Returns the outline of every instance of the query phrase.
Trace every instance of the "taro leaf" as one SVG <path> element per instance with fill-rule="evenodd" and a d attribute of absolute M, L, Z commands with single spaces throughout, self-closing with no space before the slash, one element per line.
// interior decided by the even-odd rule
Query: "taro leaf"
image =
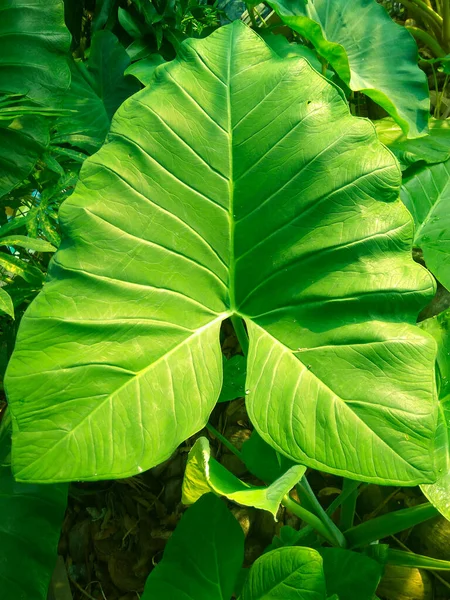
<path fill-rule="evenodd" d="M 445 287 L 450 290 L 450 160 L 443 163 L 425 167 L 404 180 L 400 195 L 402 200 L 413 216 L 416 227 L 414 245 L 422 249 L 425 262 L 428 268 Z"/>
<path fill-rule="evenodd" d="M 239 600 L 282 600 L 323 600 L 327 597 L 321 557 L 318 552 L 312 549 L 303 547 L 289 547 L 276 549 L 260 557 L 253 565 L 244 586 Z"/>
<path fill-rule="evenodd" d="M 223 360 L 223 385 L 218 402 L 224 402 L 233 400 L 240 397 L 244 397 L 245 393 L 246 367 L 246 360 L 244 356 L 240 355 L 236 355 L 227 360 L 225 357 Z"/>
<path fill-rule="evenodd" d="M 152 80 L 155 69 L 160 65 L 166 62 L 162 56 L 158 54 L 152 54 L 151 56 L 137 61 L 131 64 L 125 71 L 125 75 L 131 75 L 137 78 L 144 86 L 149 85 Z"/>
<path fill-rule="evenodd" d="M 244 535 L 237 521 L 226 507 L 222 500 L 210 493 L 199 499 L 183 516 L 166 546 L 162 560 L 149 575 L 141 600 L 228 600 L 231 596 L 244 559 Z"/>
<path fill-rule="evenodd" d="M 1 597 L 7 600 L 45 600 L 52 573 L 56 562 L 58 541 L 67 501 L 68 486 L 64 484 L 57 484 L 41 486 L 16 482 L 12 476 L 9 459 L 10 447 L 10 434 L 5 417 L 0 428 L 0 579 Z"/>
<path fill-rule="evenodd" d="M 220 323 L 232 314 L 244 316 L 250 336 L 246 397 L 250 418 L 263 439 L 294 462 L 364 481 L 410 485 L 435 481 L 435 435 L 438 413 L 434 376 L 435 342 L 414 325 L 418 313 L 434 293 L 434 280 L 411 256 L 413 222 L 399 198 L 400 172 L 392 154 L 379 143 L 371 122 L 351 116 L 340 92 L 302 60 L 277 58 L 258 35 L 237 21 L 206 38 L 185 40 L 177 59 L 158 68 L 155 83 L 126 101 L 116 113 L 106 145 L 84 163 L 75 192 L 61 207 L 60 219 L 65 239 L 52 260 L 49 281 L 24 318 L 5 381 L 14 417 L 13 462 L 17 478 L 38 481 L 125 477 L 163 462 L 183 440 L 203 428 L 219 396 L 222 380 L 222 360 L 219 338 Z"/>
<path fill-rule="evenodd" d="M 400 162 L 404 169 L 419 161 L 423 161 L 429 164 L 437 163 L 445 161 L 450 158 L 450 119 L 444 120 L 438 120 L 430 117 L 429 126 L 429 134 L 423 137 L 411 140 L 406 137 L 399 126 L 390 118 L 385 118 L 374 122 L 380 141 L 390 148 Z"/>
<path fill-rule="evenodd" d="M 271 33 L 262 36 L 264 40 L 274 52 L 283 58 L 305 58 L 317 71 L 322 72 L 322 64 L 314 50 L 298 43 L 289 43 L 285 36 L 281 35 L 275 35 Z"/>
<path fill-rule="evenodd" d="M 408 136 L 414 138 L 426 133 L 429 113 L 429 97 L 426 76 L 417 64 L 418 53 L 415 41 L 406 29 L 392 21 L 385 9 L 374 0 L 310 0 L 306 3 L 295 0 L 269 0 L 268 4 L 273 8 L 284 22 L 303 37 L 311 41 L 317 51 L 333 68 L 342 80 L 354 91 L 361 91 L 385 109 L 396 121 Z"/>
<path fill-rule="evenodd" d="M 306 467 L 299 465 L 294 466 L 284 473 L 268 487 L 256 487 L 248 485 L 237 478 L 211 456 L 209 443 L 206 438 L 200 437 L 195 443 L 189 454 L 183 482 L 182 500 L 184 504 L 191 504 L 204 494 L 211 492 L 224 496 L 237 503 L 246 506 L 251 506 L 271 512 L 275 519 L 283 497 L 295 486 L 305 473 Z"/>
<path fill-rule="evenodd" d="M 437 369 L 439 377 L 439 394 L 442 417 L 443 441 L 443 450 L 446 455 L 446 465 L 441 475 L 434 484 L 421 486 L 422 491 L 428 499 L 440 512 L 446 519 L 450 520 L 450 363 L 449 359 L 450 353 L 450 308 L 435 317 L 426 320 L 420 323 L 421 327 L 435 338 L 438 346 L 437 363 Z"/>
<path fill-rule="evenodd" d="M 8 0 L 0 9 L 0 93 L 26 96 L 37 103 L 50 104 L 55 101 L 55 96 L 68 88 L 70 81 L 70 73 L 66 57 L 70 44 L 70 35 L 64 23 L 64 8 L 62 0 Z"/>
<path fill-rule="evenodd" d="M 71 61 L 72 80 L 71 87 L 65 96 L 62 107 L 74 111 L 70 118 L 64 117 L 58 119 L 55 124 L 55 132 L 52 138 L 53 143 L 66 143 L 92 154 L 100 148 L 108 132 L 113 114 L 125 99 L 140 89 L 140 85 L 132 78 L 124 76 L 124 72 L 130 64 L 130 60 L 125 50 L 111 31 L 97 31 L 93 36 L 89 60 L 85 63 Z"/>
<path fill-rule="evenodd" d="M 336 594 L 340 600 L 373 600 L 374 595 L 382 576 L 383 570 L 383 565 L 363 554 L 339 548 L 320 548 L 318 551 L 323 559 L 323 567 L 327 590 L 327 594 Z"/>
<path fill-rule="evenodd" d="M 257 431 L 253 431 L 250 439 L 245 442 L 242 447 L 242 457 L 249 471 L 264 482 L 270 482 L 274 481 L 280 477 L 289 469 L 293 466 L 292 462 L 284 456 L 277 452 L 261 438 Z"/>
<path fill-rule="evenodd" d="M 10 295 L 4 289 L 0 287 L 0 311 L 10 316 L 14 319 L 14 306 Z"/>

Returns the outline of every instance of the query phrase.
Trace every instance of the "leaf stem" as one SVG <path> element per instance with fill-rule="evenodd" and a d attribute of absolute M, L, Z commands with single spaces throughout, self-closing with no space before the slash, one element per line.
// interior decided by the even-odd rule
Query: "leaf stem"
<path fill-rule="evenodd" d="M 353 527 L 354 523 L 354 519 L 356 508 L 356 503 L 358 496 L 358 488 L 353 486 L 354 482 L 351 480 L 344 477 L 343 484 L 343 492 L 350 488 L 350 492 L 342 503 L 341 508 L 341 512 L 339 525 L 341 530 L 345 531 Z"/>
<path fill-rule="evenodd" d="M 436 39 L 430 35 L 430 34 L 419 28 L 410 26 L 406 26 L 406 29 L 412 34 L 415 39 L 420 41 L 424 43 L 433 53 L 438 59 L 447 55 Z"/>
<path fill-rule="evenodd" d="M 339 544 L 335 538 L 331 534 L 323 522 L 314 514 L 304 508 L 287 495 L 285 495 L 281 503 L 284 507 L 309 525 L 323 537 L 333 546 L 339 546 Z"/>
<path fill-rule="evenodd" d="M 242 455 L 240 451 L 222 434 L 213 426 L 209 423 L 206 424 L 206 429 L 212 433 L 218 440 L 236 456 L 242 461 L 243 461 Z"/>
<path fill-rule="evenodd" d="M 296 487 L 296 488 L 300 498 L 304 504 L 308 504 L 311 511 L 317 515 L 323 523 L 335 541 L 335 545 L 345 549 L 347 543 L 345 538 L 341 531 L 326 512 L 318 500 L 311 487 L 305 475 Z"/>
<path fill-rule="evenodd" d="M 443 36 L 442 36 L 445 49 L 448 51 L 450 50 L 450 0 L 443 0 L 442 12 L 443 20 L 443 27 L 442 25 Z"/>
<path fill-rule="evenodd" d="M 443 18 L 437 13 L 428 5 L 422 0 L 400 0 L 403 5 L 408 8 L 414 8 L 418 9 L 427 15 L 431 19 L 441 28 L 443 23 Z M 448 2 L 448 0 L 444 0 L 444 2 Z"/>
<path fill-rule="evenodd" d="M 410 528 L 429 519 L 439 515 L 438 510 L 430 503 L 426 503 L 416 506 L 399 510 L 370 520 L 351 528 L 344 532 L 346 538 L 350 549 L 367 545 L 374 541 L 382 539 L 388 536 Z"/>
<path fill-rule="evenodd" d="M 233 325 L 235 332 L 243 353 L 246 357 L 248 355 L 249 345 L 249 341 L 247 332 L 244 326 L 243 319 L 237 315 L 231 315 L 231 321 Z"/>

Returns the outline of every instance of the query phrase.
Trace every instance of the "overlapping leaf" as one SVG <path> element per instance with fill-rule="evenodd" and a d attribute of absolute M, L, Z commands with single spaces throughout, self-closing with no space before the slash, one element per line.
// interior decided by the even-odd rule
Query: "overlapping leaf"
<path fill-rule="evenodd" d="M 401 174 L 391 154 L 378 141 L 371 123 L 352 117 L 340 92 L 300 59 L 278 59 L 257 35 L 237 21 L 204 39 L 184 42 L 178 59 L 158 68 L 153 84 L 124 103 L 115 116 L 107 144 L 84 164 L 76 191 L 62 206 L 61 221 L 66 238 L 52 263 L 50 280 L 23 320 L 6 384 L 15 420 L 13 461 L 18 478 L 42 481 L 120 477 L 146 469 L 166 459 L 182 441 L 203 427 L 220 393 L 222 362 L 218 335 L 222 320 L 233 314 L 245 317 L 250 337 L 246 398 L 249 414 L 259 434 L 279 452 L 301 464 L 368 481 L 413 484 L 435 480 L 435 433 L 438 413 L 433 371 L 435 342 L 413 325 L 418 312 L 435 290 L 430 275 L 410 258 L 413 224 L 398 196 Z"/>
<path fill-rule="evenodd" d="M 426 132 L 429 113 L 429 101 L 426 77 L 417 65 L 418 53 L 416 44 L 409 32 L 391 20 L 384 8 L 374 0 L 283 0 L 269 0 L 268 4 L 274 8 L 283 21 L 302 36 L 311 41 L 320 55 L 329 63 L 344 82 L 354 91 L 361 91 L 380 105 L 394 118 L 409 137 L 417 137 Z"/>
<path fill-rule="evenodd" d="M 424 259 L 428 268 L 446 288 L 450 290 L 450 160 L 443 163 L 425 167 L 406 178 L 401 189 L 401 198 L 413 216 L 416 226 L 414 244 L 423 250 Z"/>

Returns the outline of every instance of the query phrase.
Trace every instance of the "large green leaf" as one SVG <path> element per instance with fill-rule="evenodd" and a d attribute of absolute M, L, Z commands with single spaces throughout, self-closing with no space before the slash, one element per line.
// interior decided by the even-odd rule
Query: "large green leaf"
<path fill-rule="evenodd" d="M 283 497 L 301 480 L 307 468 L 300 465 L 293 466 L 267 487 L 255 487 L 242 482 L 211 456 L 209 443 L 206 438 L 200 437 L 195 443 L 189 454 L 183 482 L 183 489 L 182 500 L 184 504 L 191 504 L 204 494 L 211 492 L 224 496 L 237 503 L 246 506 L 251 506 L 271 512 L 275 519 Z"/>
<path fill-rule="evenodd" d="M 0 427 L 0 581 L 1 597 L 7 600 L 46 600 L 48 587 L 57 556 L 57 546 L 67 501 L 68 486 L 63 484 L 40 486 L 31 484 L 17 483 L 12 476 L 9 459 L 10 449 L 10 432 L 5 422 Z"/>
<path fill-rule="evenodd" d="M 446 457 L 446 463 L 440 474 L 438 480 L 433 484 L 421 486 L 423 492 L 428 499 L 441 513 L 446 518 L 450 521 L 450 362 L 449 358 L 450 354 L 450 308 L 437 316 L 426 320 L 421 323 L 421 327 L 436 339 L 438 347 L 437 362 L 439 381 L 439 394 L 442 418 L 442 443 L 443 451 Z"/>
<path fill-rule="evenodd" d="M 125 77 L 124 72 L 131 62 L 128 55 L 116 37 L 112 32 L 106 30 L 96 32 L 93 37 L 89 59 L 86 63 L 71 61 L 72 80 L 71 86 L 64 98 L 62 106 L 66 109 L 73 110 L 71 118 L 62 117 L 57 120 L 52 138 L 52 143 L 66 143 L 91 153 L 97 151 L 103 143 L 110 126 L 112 116 L 125 99 L 140 89 L 140 85 L 131 77 Z"/>
<path fill-rule="evenodd" d="M 242 565 L 244 554 L 244 535 L 237 521 L 221 500 L 212 494 L 207 494 L 199 499 L 183 516 L 167 545 L 162 560 L 151 573 L 147 580 L 142 600 L 229 600 Z"/>
<path fill-rule="evenodd" d="M 390 118 L 385 118 L 374 122 L 380 141 L 390 148 L 402 165 L 404 169 L 415 163 L 421 161 L 430 164 L 442 162 L 450 158 L 450 119 L 441 120 L 430 118 L 429 125 L 429 134 L 417 139 L 407 139 L 399 126 Z"/>
<path fill-rule="evenodd" d="M 425 167 L 404 180 L 400 195 L 402 200 L 413 216 L 416 226 L 414 244 L 421 249 L 427 266 L 434 275 L 450 291 L 450 160 L 443 163 Z"/>
<path fill-rule="evenodd" d="M 384 8 L 374 0 L 269 0 L 268 4 L 273 7 L 283 21 L 302 36 L 311 41 L 319 54 L 329 63 L 344 82 L 354 91 L 361 91 L 380 105 L 394 118 L 409 137 L 417 137 L 426 132 L 429 113 L 429 100 L 426 76 L 417 66 L 418 53 L 416 44 L 409 32 L 404 28 L 392 21 Z"/>
<path fill-rule="evenodd" d="M 254 32 L 238 21 L 201 40 L 191 39 L 182 44 L 179 59 L 157 68 L 154 83 L 125 102 L 116 114 L 106 145 L 83 165 L 76 191 L 62 206 L 60 220 L 66 237 L 52 262 L 48 283 L 23 320 L 5 384 L 15 419 L 13 454 L 16 477 L 38 481 L 121 477 L 147 469 L 169 457 L 177 445 L 204 426 L 220 392 L 222 373 L 219 331 L 222 320 L 232 314 L 244 316 L 251 336 L 246 395 L 248 412 L 259 434 L 279 452 L 301 464 L 368 481 L 414 484 L 436 480 L 434 445 L 438 411 L 434 378 L 435 342 L 413 325 L 418 312 L 435 291 L 432 277 L 411 259 L 413 223 L 399 198 L 400 172 L 392 154 L 381 145 L 370 122 L 352 117 L 340 92 L 301 59 L 279 59 Z"/>
<path fill-rule="evenodd" d="M 247 579 L 245 583 L 239 600 L 304 600 L 325 600 L 327 596 L 321 558 L 317 551 L 309 548 L 297 547 L 276 549 L 260 557 L 251 568 Z"/>
<path fill-rule="evenodd" d="M 38 103 L 54 103 L 54 96 L 67 88 L 70 82 L 70 73 L 66 57 L 70 43 L 70 35 L 64 23 L 64 8 L 62 0 L 7 0 L 0 6 L 0 93 L 24 95 Z"/>

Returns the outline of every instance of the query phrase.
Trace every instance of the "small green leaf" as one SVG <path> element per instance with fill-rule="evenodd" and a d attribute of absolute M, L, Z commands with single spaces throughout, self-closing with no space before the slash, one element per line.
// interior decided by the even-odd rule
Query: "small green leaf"
<path fill-rule="evenodd" d="M 253 564 L 243 588 L 240 600 L 299 600 L 323 600 L 327 597 L 321 557 L 319 553 L 313 549 L 301 547 L 289 547 L 276 549 L 262 556 Z"/>
<path fill-rule="evenodd" d="M 428 268 L 445 287 L 450 290 L 450 159 L 443 163 L 430 166 L 426 166 L 405 179 L 400 193 L 400 197 L 412 215 L 416 226 L 414 241 L 414 245 L 422 249 L 425 262 Z"/>
<path fill-rule="evenodd" d="M 293 467 L 268 487 L 256 487 L 248 485 L 237 478 L 211 456 L 209 443 L 206 438 L 200 437 L 195 443 L 189 454 L 182 489 L 182 501 L 186 504 L 191 504 L 204 494 L 212 491 L 242 505 L 251 506 L 271 512 L 275 519 L 281 502 L 284 497 L 304 475 L 306 467 L 299 465 Z"/>
<path fill-rule="evenodd" d="M 340 600 L 372 600 L 383 573 L 383 565 L 363 554 L 338 548 L 320 548 L 318 551 L 323 559 L 323 567 L 327 590 L 327 594 L 336 594 Z"/>
<path fill-rule="evenodd" d="M 408 139 L 404 134 L 398 124 L 391 118 L 386 118 L 374 121 L 379 140 L 388 147 L 396 156 L 404 169 L 419 161 L 423 161 L 430 164 L 442 162 L 450 158 L 450 119 L 444 120 L 438 120 L 431 117 L 429 121 L 429 135 L 415 139 Z"/>
<path fill-rule="evenodd" d="M 262 481 L 270 483 L 274 481 L 280 477 L 294 465 L 294 463 L 268 445 L 260 436 L 257 431 L 253 431 L 251 437 L 242 445 L 242 457 L 249 471 Z"/>
<path fill-rule="evenodd" d="M 14 306 L 10 295 L 0 286 L 0 311 L 10 316 L 14 319 L 15 317 L 14 310 Z"/>
<path fill-rule="evenodd" d="M 221 500 L 211 493 L 202 497 L 186 511 L 166 546 L 162 560 L 149 575 L 141 600 L 230 600 L 244 557 L 244 536 L 239 524 Z"/>
<path fill-rule="evenodd" d="M 227 360 L 224 356 L 223 363 L 223 384 L 220 396 L 218 402 L 224 402 L 233 400 L 240 397 L 244 397 L 245 393 L 246 369 L 246 360 L 244 356 L 240 355 L 236 355 Z"/>
<path fill-rule="evenodd" d="M 33 238 L 25 236 L 19 235 L 14 236 L 7 236 L 0 239 L 0 246 L 9 246 L 13 247 L 16 246 L 21 247 L 38 252 L 55 252 L 56 248 L 51 244 L 43 239 L 37 238 Z"/>

